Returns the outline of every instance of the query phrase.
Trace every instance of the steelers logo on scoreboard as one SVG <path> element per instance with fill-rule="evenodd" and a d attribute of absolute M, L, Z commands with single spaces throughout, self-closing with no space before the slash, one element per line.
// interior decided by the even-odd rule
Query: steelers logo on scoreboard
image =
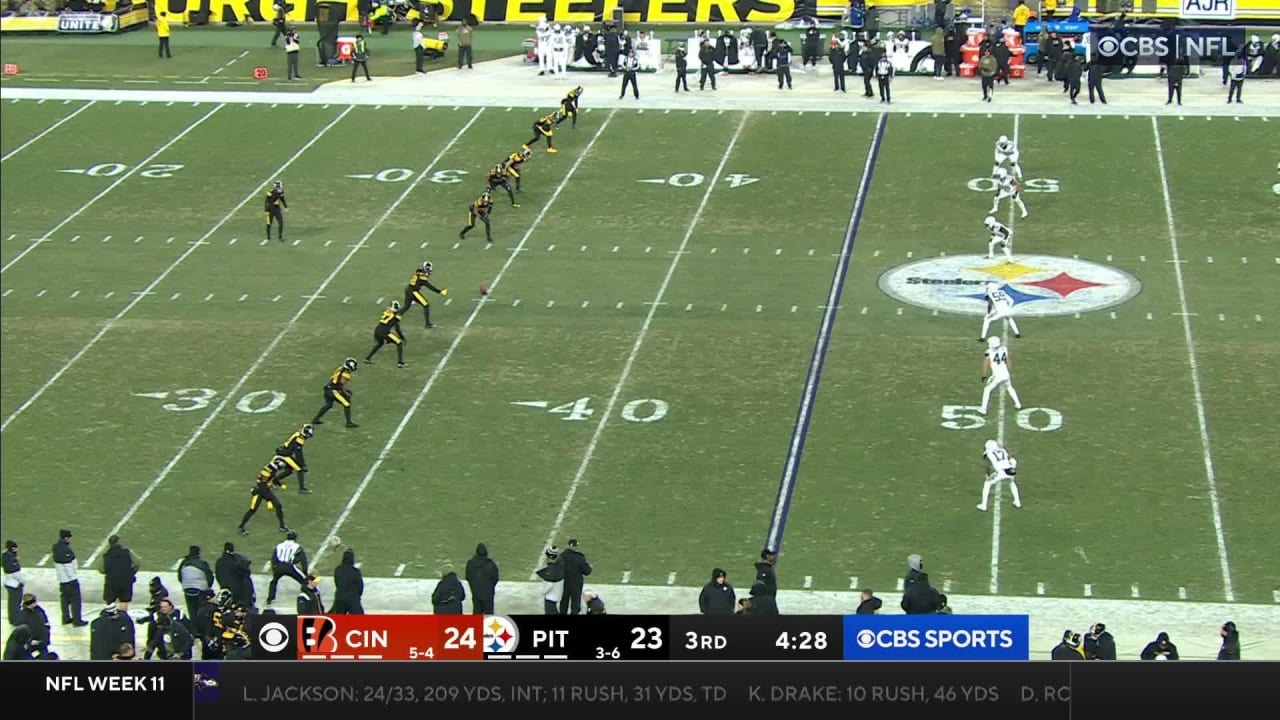
<path fill-rule="evenodd" d="M 504 654 L 513 653 L 519 645 L 519 631 L 514 621 L 504 616 L 496 615 L 487 615 L 484 621 L 484 644 L 483 648 L 486 654 Z"/>

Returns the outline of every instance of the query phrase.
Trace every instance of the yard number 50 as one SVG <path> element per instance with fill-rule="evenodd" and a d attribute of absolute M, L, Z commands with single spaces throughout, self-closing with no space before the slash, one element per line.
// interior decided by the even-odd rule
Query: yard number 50
<path fill-rule="evenodd" d="M 1018 411 L 1015 417 L 1016 425 L 1023 430 L 1035 432 L 1047 432 L 1059 430 L 1063 424 L 1063 415 L 1058 411 L 1050 408 L 1036 407 L 1027 407 Z M 982 428 L 987 424 L 987 417 L 982 414 L 979 406 L 944 405 L 941 411 L 942 427 L 953 430 L 974 430 Z"/>

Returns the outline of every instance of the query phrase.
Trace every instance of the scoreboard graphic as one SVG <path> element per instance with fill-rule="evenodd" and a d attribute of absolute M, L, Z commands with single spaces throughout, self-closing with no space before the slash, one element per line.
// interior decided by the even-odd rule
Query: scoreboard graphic
<path fill-rule="evenodd" d="M 280 615 L 255 618 L 249 634 L 254 641 L 253 660 L 455 661 L 586 660 L 828 660 L 1016 661 L 1030 658 L 1029 619 L 1025 616 L 966 615 L 891 615 L 743 617 L 661 616 L 457 615 Z"/>

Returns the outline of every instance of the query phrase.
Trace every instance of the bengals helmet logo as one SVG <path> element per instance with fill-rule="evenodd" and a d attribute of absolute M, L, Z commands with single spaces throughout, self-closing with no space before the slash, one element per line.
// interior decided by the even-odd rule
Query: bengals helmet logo
<path fill-rule="evenodd" d="M 326 616 L 318 615 L 314 616 L 298 616 L 298 634 L 302 642 L 302 653 L 307 654 L 330 654 L 338 652 L 337 624 L 335 620 Z"/>

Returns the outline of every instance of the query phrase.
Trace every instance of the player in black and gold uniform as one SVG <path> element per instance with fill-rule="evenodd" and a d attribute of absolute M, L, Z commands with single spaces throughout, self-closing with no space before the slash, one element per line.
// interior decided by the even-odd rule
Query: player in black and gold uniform
<path fill-rule="evenodd" d="M 433 270 L 433 264 L 428 261 L 424 261 L 419 269 L 415 271 L 405 290 L 401 316 L 409 311 L 415 302 L 423 307 L 425 323 L 428 329 L 435 327 L 430 318 L 430 304 L 424 290 L 429 290 L 438 294 L 442 297 L 448 297 L 448 290 L 438 288 L 429 281 Z"/>
<path fill-rule="evenodd" d="M 341 366 L 334 371 L 324 389 L 325 404 L 312 420 L 312 424 L 323 424 L 322 418 L 332 407 L 336 403 L 342 406 L 346 420 L 346 427 L 351 429 L 359 426 L 352 421 L 351 412 L 351 401 L 353 393 L 348 387 L 352 374 L 358 367 L 357 361 L 353 358 L 347 358 Z"/>
<path fill-rule="evenodd" d="M 513 208 L 518 208 L 521 206 L 515 200 L 513 191 L 507 179 L 507 172 L 504 164 L 500 163 L 493 166 L 488 173 L 486 177 L 487 189 L 490 192 L 495 189 L 500 187 L 506 190 L 508 194 Z"/>
<path fill-rule="evenodd" d="M 372 364 L 374 356 L 388 341 L 396 346 L 398 358 L 397 367 L 405 368 L 404 356 L 403 355 L 405 342 L 400 329 L 400 321 L 403 315 L 400 303 L 393 300 L 389 306 L 383 310 L 374 331 L 374 338 L 376 343 L 366 357 L 366 363 Z"/>
<path fill-rule="evenodd" d="M 271 236 L 271 230 L 273 223 L 278 227 L 278 237 L 283 243 L 284 219 L 283 210 L 288 207 L 281 181 L 276 181 L 267 193 L 264 202 L 264 208 L 266 219 L 266 239 L 269 240 Z"/>
<path fill-rule="evenodd" d="M 486 234 L 486 242 L 492 243 L 491 229 L 489 217 L 493 204 L 491 194 L 487 190 L 468 207 L 469 218 L 467 226 L 462 229 L 459 237 L 464 238 L 470 230 L 474 228 L 477 220 L 484 223 Z"/>
<path fill-rule="evenodd" d="M 308 469 L 304 453 L 305 441 L 314 436 L 314 427 L 310 424 L 304 424 L 301 428 L 290 435 L 284 443 L 276 449 L 276 455 L 284 459 L 286 463 L 286 469 L 278 476 L 278 480 L 282 482 L 293 473 L 297 473 L 299 481 L 299 493 L 304 494 L 310 494 L 311 490 L 306 486 L 306 476 Z"/>
<path fill-rule="evenodd" d="M 531 139 L 524 144 L 524 148 L 529 148 L 537 143 L 540 138 L 546 138 L 547 153 L 556 153 L 559 151 L 554 148 L 552 138 L 554 134 L 554 128 L 556 117 L 554 113 L 540 117 L 533 125 L 533 135 Z"/>
<path fill-rule="evenodd" d="M 251 498 L 248 511 L 244 515 L 238 527 L 238 532 L 242 535 L 249 535 L 245 525 L 256 513 L 260 505 L 265 503 L 268 509 L 275 512 L 281 532 L 290 532 L 284 521 L 283 506 L 273 491 L 277 487 L 283 490 L 288 488 L 281 482 L 280 476 L 289 466 L 284 457 L 276 455 L 258 472 L 255 485 L 251 492 Z"/>
<path fill-rule="evenodd" d="M 523 147 L 520 151 L 510 153 L 503 163 L 503 167 L 509 178 L 514 179 L 515 183 L 515 192 L 521 192 L 521 165 L 531 157 L 531 150 L 527 147 Z"/>
<path fill-rule="evenodd" d="M 560 113 L 555 125 L 558 125 L 568 118 L 572 119 L 571 128 L 576 129 L 576 122 L 578 115 L 580 98 L 584 89 L 580 86 L 569 91 L 565 98 L 562 99 Z"/>

